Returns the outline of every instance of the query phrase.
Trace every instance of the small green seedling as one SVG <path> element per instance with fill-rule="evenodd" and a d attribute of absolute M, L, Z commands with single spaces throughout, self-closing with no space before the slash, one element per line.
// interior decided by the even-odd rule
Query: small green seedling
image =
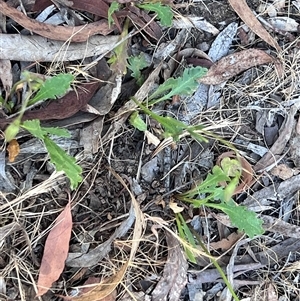
<path fill-rule="evenodd" d="M 144 81 L 144 77 L 142 75 L 141 70 L 149 66 L 149 64 L 146 60 L 145 57 L 146 56 L 142 53 L 137 56 L 130 56 L 128 59 L 128 69 L 130 69 L 132 71 L 131 76 L 136 79 L 137 84 L 140 86 L 142 85 Z"/>
<path fill-rule="evenodd" d="M 29 89 L 26 99 L 23 102 L 18 117 L 9 125 L 5 131 L 5 138 L 7 142 L 14 140 L 21 127 L 23 128 L 31 133 L 35 137 L 41 140 L 44 144 L 49 154 L 51 162 L 53 163 L 58 171 L 64 171 L 66 175 L 69 179 L 71 184 L 71 189 L 75 189 L 82 180 L 81 174 L 82 172 L 82 168 L 76 164 L 76 159 L 70 156 L 54 142 L 48 135 L 54 135 L 62 137 L 71 137 L 68 131 L 64 129 L 48 127 L 48 128 L 40 126 L 40 120 L 29 120 L 22 122 L 22 118 L 27 107 L 28 106 L 47 99 L 55 99 L 66 94 L 70 86 L 74 79 L 74 76 L 70 74 L 60 74 L 44 81 L 43 81 L 35 75 L 26 71 L 23 75 L 23 79 L 14 86 L 18 85 L 21 83 L 27 82 Z"/>
<path fill-rule="evenodd" d="M 263 234 L 264 230 L 262 226 L 262 221 L 257 216 L 255 212 L 249 210 L 245 207 L 236 204 L 232 198 L 233 193 L 239 182 L 242 168 L 238 161 L 238 160 L 227 158 L 222 167 L 214 166 L 211 173 L 208 174 L 205 180 L 189 191 L 181 194 L 176 197 L 191 204 L 194 208 L 198 208 L 203 205 L 212 208 L 220 210 L 227 214 L 230 219 L 233 226 L 237 227 L 240 231 L 244 231 L 252 239 L 254 236 Z M 226 184 L 224 187 L 224 181 Z"/>

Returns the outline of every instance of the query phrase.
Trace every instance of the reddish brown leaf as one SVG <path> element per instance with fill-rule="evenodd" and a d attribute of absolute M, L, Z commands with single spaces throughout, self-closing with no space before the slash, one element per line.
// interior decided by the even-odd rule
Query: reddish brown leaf
<path fill-rule="evenodd" d="M 162 31 L 160 27 L 158 25 L 145 11 L 134 6 L 129 6 L 129 11 L 128 16 L 134 24 L 138 25 L 141 28 L 150 36 L 155 39 L 158 40 L 162 37 Z"/>
<path fill-rule="evenodd" d="M 256 49 L 250 49 L 234 53 L 222 58 L 210 68 L 206 75 L 199 80 L 201 83 L 211 85 L 216 85 L 221 83 L 242 72 L 250 68 L 258 65 L 265 64 L 272 62 L 273 58 L 263 51 Z"/>
<path fill-rule="evenodd" d="M 39 22 L 28 17 L 16 9 L 10 6 L 2 0 L 0 0 L 1 11 L 4 15 L 8 16 L 22 26 L 27 29 L 47 38 L 55 40 L 65 41 L 82 42 L 86 41 L 89 37 L 93 35 L 98 34 L 106 35 L 114 30 L 115 26 L 109 27 L 106 20 L 102 20 L 88 24 L 80 26 L 73 27 L 69 26 L 58 26 Z"/>
<path fill-rule="evenodd" d="M 70 202 L 68 204 L 58 217 L 46 240 L 44 252 L 40 269 L 38 281 L 37 285 L 38 287 L 38 291 L 37 296 L 41 296 L 47 292 L 51 287 L 53 282 L 57 280 L 61 274 L 64 268 L 66 259 L 68 254 L 69 244 L 70 238 L 71 236 L 72 224 L 71 207 Z"/>
<path fill-rule="evenodd" d="M 20 151 L 20 147 L 16 139 L 14 139 L 10 141 L 8 147 L 7 145 L 7 150 L 9 154 L 9 162 L 14 162 L 16 157 L 17 157 Z"/>
<path fill-rule="evenodd" d="M 231 5 L 234 10 L 250 29 L 262 39 L 267 43 L 273 47 L 278 51 L 282 51 L 276 40 L 272 38 L 272 37 L 257 19 L 248 6 L 245 0 L 229 0 L 230 5 Z"/>
<path fill-rule="evenodd" d="M 51 101 L 47 107 L 33 111 L 29 111 L 24 114 L 22 120 L 37 119 L 44 121 L 47 120 L 59 120 L 67 118 L 72 116 L 83 108 L 85 108 L 90 99 L 92 98 L 101 83 L 97 81 L 97 82 L 83 84 L 74 91 L 70 92 L 59 100 Z"/>

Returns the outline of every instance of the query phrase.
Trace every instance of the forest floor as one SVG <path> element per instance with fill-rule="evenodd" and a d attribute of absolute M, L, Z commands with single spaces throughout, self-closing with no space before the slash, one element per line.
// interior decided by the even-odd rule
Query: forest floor
<path fill-rule="evenodd" d="M 0 128 L 1 132 L 0 175 L 0 300 L 13 301 L 35 300 L 52 301 L 67 300 L 88 301 L 139 300 L 202 301 L 206 300 L 277 301 L 300 300 L 300 202 L 300 116 L 298 110 L 300 103 L 299 48 L 300 0 L 163 1 L 158 14 L 142 6 L 146 1 L 73 0 L 39 1 L 0 0 Z M 64 86 L 62 80 L 54 89 L 54 97 L 48 97 L 30 106 L 27 97 L 34 97 L 44 81 L 66 73 L 72 74 L 75 79 L 62 95 L 57 91 Z M 216 172 L 225 170 L 221 160 L 227 156 L 242 165 L 237 184 L 232 190 L 225 188 Z M 70 137 L 56 137 L 34 128 L 37 137 L 25 130 L 26 120 L 39 120 L 43 128 L 58 127 L 69 131 Z M 70 155 L 50 157 L 45 147 L 49 137 Z M 8 139 L 8 128 L 12 123 L 17 129 L 15 139 Z M 169 88 L 151 99 L 151 95 L 167 81 Z M 166 7 L 171 9 L 172 26 L 165 26 L 168 18 Z M 235 175 L 227 174 L 228 184 L 234 184 Z M 203 72 L 203 76 L 193 79 L 193 72 Z M 232 212 L 226 211 L 228 204 L 234 204 Z M 149 112 L 136 102 L 149 106 Z M 73 162 L 71 156 L 76 157 L 76 169 Z M 119 2 L 114 11 L 109 10 Z M 179 79 L 186 80 L 182 86 Z"/>

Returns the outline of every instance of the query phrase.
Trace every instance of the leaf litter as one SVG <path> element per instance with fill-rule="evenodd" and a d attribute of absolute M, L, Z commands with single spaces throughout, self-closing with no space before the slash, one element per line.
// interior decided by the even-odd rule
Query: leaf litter
<path fill-rule="evenodd" d="M 144 10 L 134 4 L 130 5 L 125 1 L 119 1 L 118 9 L 112 13 L 109 27 L 107 13 L 111 2 L 79 1 L 58 1 L 52 12 L 67 10 L 71 17 L 64 25 L 52 25 L 33 20 L 35 13 L 25 16 L 24 9 L 31 13 L 30 6 L 25 0 L 23 12 L 1 0 L 2 12 L 20 28 L 27 28 L 35 33 L 31 40 L 38 49 L 49 43 L 44 37 L 52 39 L 51 44 L 61 40 L 52 50 L 52 56 L 30 53 L 27 61 L 45 61 L 43 65 L 21 62 L 25 57 L 12 57 L 7 50 L 5 59 L 10 62 L 13 77 L 17 77 L 17 70 L 31 68 L 37 73 L 72 71 L 78 81 L 73 90 L 61 97 L 26 110 L 23 121 L 35 118 L 43 122 L 42 127 L 72 126 L 84 136 L 75 148 L 66 147 L 73 156 L 81 149 L 90 147 L 90 151 L 77 156 L 85 170 L 85 179 L 80 188 L 73 192 L 74 204 L 72 210 L 74 235 L 64 241 L 64 249 L 70 249 L 67 260 L 61 264 L 52 282 L 42 285 L 52 289 L 67 300 L 88 300 L 93 299 L 122 300 L 126 286 L 126 295 L 165 300 L 197 300 L 196 296 L 231 298 L 216 270 L 209 266 L 209 261 L 201 252 L 194 266 L 188 265 L 179 243 L 170 233 L 151 234 L 149 220 L 145 224 L 144 213 L 169 221 L 170 228 L 170 194 L 187 191 L 191 183 L 201 182 L 213 167 L 216 157 L 222 152 L 219 143 L 209 138 L 207 144 L 197 145 L 186 137 L 177 144 L 161 139 L 162 130 L 156 120 L 168 120 L 145 117 L 141 112 L 140 117 L 149 134 L 156 138 L 157 152 L 145 140 L 144 134 L 132 129 L 127 120 L 138 104 L 128 98 L 134 95 L 138 102 L 144 101 L 156 90 L 158 101 L 153 108 L 156 115 L 176 116 L 187 124 L 203 123 L 232 142 L 249 161 L 257 174 L 253 174 L 251 166 L 248 172 L 255 183 L 249 191 L 249 182 L 235 197 L 235 201 L 262 215 L 266 232 L 263 236 L 238 242 L 241 236 L 225 216 L 213 210 L 190 209 L 185 217 L 188 224 L 199 232 L 222 267 L 241 298 L 266 289 L 270 296 L 285 291 L 285 285 L 289 285 L 289 299 L 293 299 L 297 292 L 292 269 L 283 282 L 276 267 L 296 262 L 299 231 L 296 194 L 299 189 L 297 172 L 287 177 L 271 171 L 281 160 L 288 169 L 295 170 L 299 167 L 297 131 L 294 126 L 297 115 L 297 85 L 298 56 L 285 51 L 278 58 L 266 44 L 258 44 L 253 33 L 280 52 L 292 40 L 294 28 L 280 27 L 279 19 L 274 19 L 272 37 L 256 19 L 254 10 L 258 11 L 252 2 L 230 0 L 230 6 L 240 15 L 233 20 L 219 19 L 230 25 L 227 29 L 212 18 L 218 15 L 203 15 L 205 27 L 217 38 L 202 32 L 198 41 L 192 39 L 201 33 L 182 30 L 168 34 L 155 17 L 155 11 L 150 7 Z M 1 209 L 5 222 L 2 229 L 11 240 L 20 258 L 28 251 L 34 262 L 34 252 L 41 254 L 40 246 L 46 253 L 48 246 L 38 234 L 48 228 L 65 198 L 62 191 L 65 181 L 62 172 L 55 172 L 40 150 L 41 146 L 35 143 L 28 158 L 8 163 L 8 154 L 1 152 L 1 176 L 18 191 L 18 196 L 9 195 L 1 188 Z M 145 54 L 152 56 L 151 64 L 135 69 L 132 75 L 146 81 L 135 86 L 130 73 L 118 84 L 114 73 L 99 81 L 100 74 L 94 70 L 115 45 L 123 28 L 126 15 L 137 28 L 118 55 L 123 57 L 117 72 L 125 71 L 126 48 L 136 57 Z M 204 63 L 193 52 L 189 58 L 178 53 L 192 45 L 208 56 L 208 74 L 194 86 L 205 99 L 199 107 L 194 100 L 188 103 L 186 96 L 178 97 L 180 80 L 189 64 Z M 264 136 L 266 124 L 261 124 L 261 132 L 255 129 L 255 112 L 262 109 L 269 113 L 274 109 L 285 121 L 272 141 Z M 20 105 L 28 89 L 24 85 L 10 103 L 2 102 L 0 123 L 3 130 L 16 116 L 7 105 Z M 4 261 L 8 268 L 3 273 L 10 295 L 14 285 L 7 271 L 12 270 L 19 274 L 20 268 L 29 273 L 29 278 L 34 284 L 36 272 L 25 260 L 16 268 L 1 255 L 0 266 Z M 17 239 L 18 230 L 9 232 L 7 226 L 12 219 L 13 209 L 33 244 L 21 242 Z M 1 93 L 6 97 L 16 80 L 8 75 L 1 76 Z M 71 296 L 71 288 L 92 285 L 85 281 L 97 275 L 90 291 L 82 291 L 83 295 Z M 152 179 L 146 182 L 147 174 L 141 172 L 155 154 Z M 238 26 L 243 25 L 241 20 L 245 23 L 244 42 L 251 43 L 239 47 L 240 41 L 236 34 Z M 1 35 L 9 45 L 14 38 L 9 34 L 24 36 L 8 27 Z M 265 147 L 266 155 L 258 157 L 247 147 L 250 140 L 253 148 Z M 94 50 L 97 33 L 110 34 L 101 50 L 103 39 L 99 39 L 99 50 Z M 203 286 L 204 280 L 195 281 L 201 267 L 207 269 L 207 286 Z M 30 139 L 23 131 L 16 136 L 21 149 Z M 183 12 L 183 20 L 195 20 L 186 12 L 197 11 L 198 3 Z M 52 3 L 45 1 L 36 1 L 36 10 L 40 11 Z M 27 284 L 18 278 L 27 299 L 31 299 Z M 172 56 L 172 68 L 161 75 L 161 69 L 166 67 L 161 58 L 168 64 Z M 144 291 L 139 280 L 146 280 L 150 288 Z M 272 286 L 258 279 L 275 278 Z M 84 19 L 88 14 L 88 24 L 82 25 L 78 10 Z M 287 41 L 282 41 L 282 32 L 290 30 Z M 158 47 L 163 44 L 162 52 L 151 49 L 153 44 Z M 297 19 L 290 15 L 289 24 L 296 24 Z M 29 186 L 31 170 L 37 170 Z M 168 12 L 163 10 L 158 17 L 166 18 Z M 171 77 L 172 85 L 156 87 L 163 82 L 168 84 Z M 47 295 L 55 301 L 56 296 L 48 290 Z M 131 96 L 122 98 L 122 88 Z M 220 42 L 213 54 L 212 50 L 219 38 Z M 282 13 L 286 8 L 281 6 L 275 9 Z M 15 44 L 16 53 L 22 40 Z M 163 258 L 167 258 L 166 262 L 156 265 Z M 223 4 L 226 10 L 230 9 L 228 4 Z M 279 81 L 278 60 L 281 72 Z M 23 183 L 26 190 L 19 189 Z M 173 182 L 182 184 L 174 187 Z M 112 168 L 106 169 L 107 162 Z M 95 18 L 87 13 L 95 13 Z M 56 60 L 57 64 L 47 64 Z"/>

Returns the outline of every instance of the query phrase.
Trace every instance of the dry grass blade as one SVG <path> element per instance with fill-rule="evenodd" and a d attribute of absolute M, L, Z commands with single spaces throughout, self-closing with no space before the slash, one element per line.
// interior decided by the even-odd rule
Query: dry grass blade
<path fill-rule="evenodd" d="M 230 4 L 235 11 L 239 16 L 245 23 L 245 24 L 251 28 L 251 30 L 266 42 L 273 47 L 276 48 L 277 51 L 281 51 L 281 49 L 276 40 L 275 41 L 272 37 L 266 30 L 262 25 L 256 18 L 248 6 L 245 0 L 228 0 Z"/>

